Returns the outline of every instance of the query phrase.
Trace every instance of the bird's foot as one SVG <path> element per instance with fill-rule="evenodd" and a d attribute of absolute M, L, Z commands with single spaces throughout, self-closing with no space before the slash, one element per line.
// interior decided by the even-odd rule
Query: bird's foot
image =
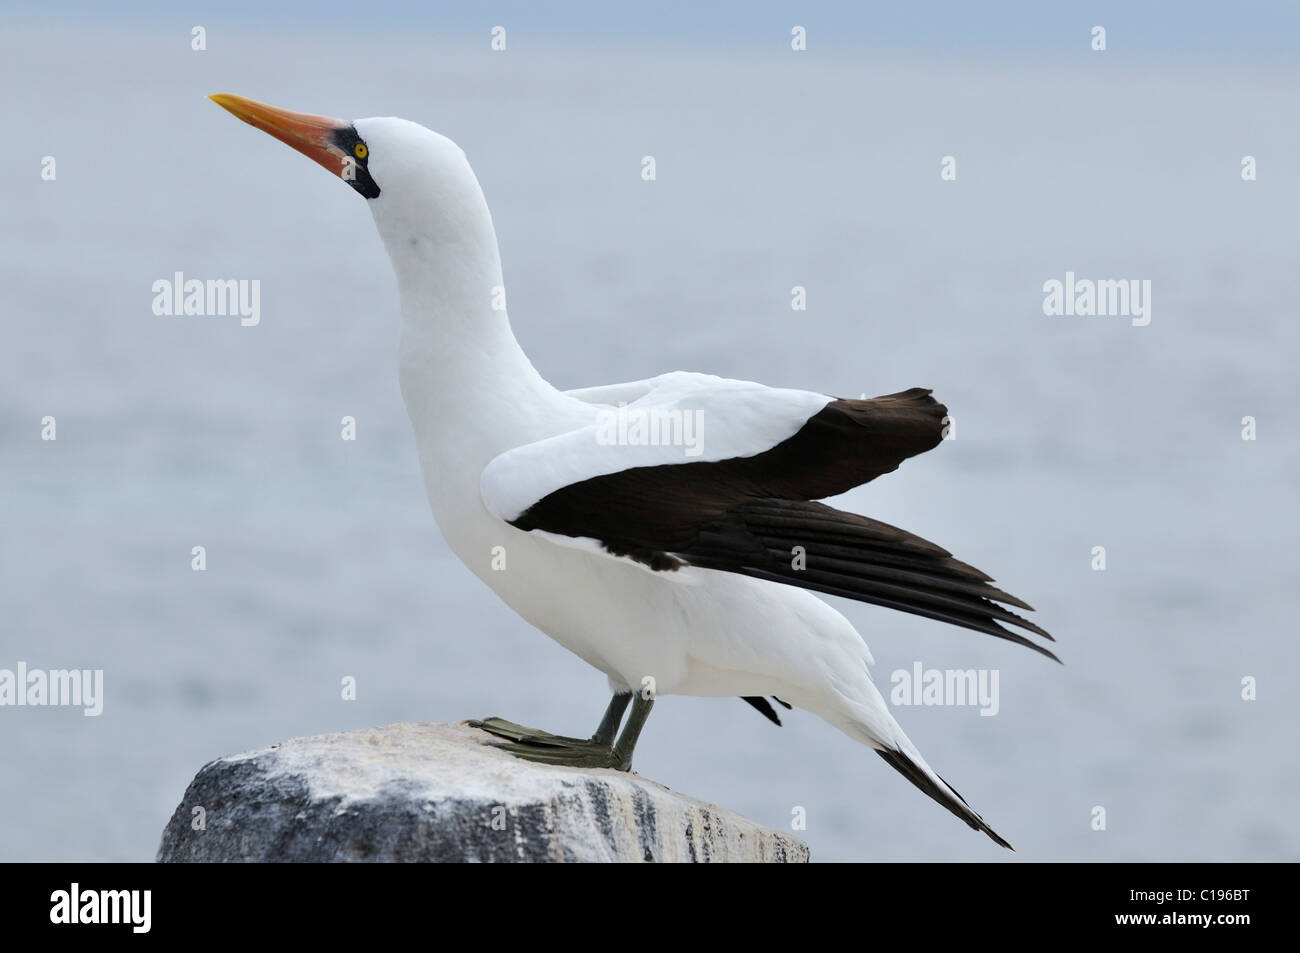
<path fill-rule="evenodd" d="M 614 744 L 594 738 L 582 739 L 556 735 L 537 729 L 528 728 L 500 718 L 493 717 L 482 720 L 471 720 L 466 723 L 505 740 L 489 743 L 524 760 L 554 765 L 588 768 L 609 768 L 629 772 L 631 765 L 631 750 L 623 755 Z"/>
<path fill-rule="evenodd" d="M 473 719 L 466 722 L 470 726 L 484 730 L 494 735 L 516 743 L 565 747 L 584 746 L 594 743 L 594 739 L 582 739 L 555 735 L 539 729 L 534 729 L 497 717 L 491 717 L 483 720 Z"/>

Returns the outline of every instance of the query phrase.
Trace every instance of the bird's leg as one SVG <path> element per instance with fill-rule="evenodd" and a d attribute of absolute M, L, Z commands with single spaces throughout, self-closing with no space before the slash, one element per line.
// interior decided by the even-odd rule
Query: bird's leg
<path fill-rule="evenodd" d="M 654 702 L 654 696 L 637 693 L 627 722 L 618 740 L 613 747 L 613 752 L 616 770 L 630 771 L 634 749 Z"/>
<path fill-rule="evenodd" d="M 480 728 L 504 740 L 493 744 L 522 759 L 549 764 L 593 768 L 612 768 L 624 771 L 630 770 L 633 750 L 654 701 L 638 694 L 634 702 L 632 693 L 620 693 L 614 695 L 595 733 L 590 739 L 579 739 L 553 735 L 547 732 L 526 728 L 499 718 L 469 721 L 470 726 Z M 615 743 L 615 735 L 630 701 L 632 712 L 620 737 Z"/>
<path fill-rule="evenodd" d="M 615 739 L 621 721 L 631 699 L 631 693 L 616 693 L 612 698 L 598 727 L 590 740 L 594 743 L 606 745 L 612 745 Z"/>

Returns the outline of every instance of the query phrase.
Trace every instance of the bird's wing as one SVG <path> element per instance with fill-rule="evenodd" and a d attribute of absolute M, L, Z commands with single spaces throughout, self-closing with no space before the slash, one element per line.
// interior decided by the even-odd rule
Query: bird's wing
<path fill-rule="evenodd" d="M 596 404 L 616 405 L 620 403 L 629 403 L 639 399 L 656 388 L 659 378 L 608 385 L 601 385 L 564 391 L 566 395 L 587 403 Z"/>
<path fill-rule="evenodd" d="M 556 493 L 598 477 L 612 477 L 658 467 L 716 463 L 731 458 L 744 458 L 770 450 L 796 433 L 833 398 L 805 391 L 769 388 L 756 383 L 676 371 L 651 380 L 578 391 L 579 399 L 588 404 L 586 424 L 548 438 L 509 450 L 489 462 L 481 477 L 481 492 L 488 509 L 511 524 L 527 510 Z"/>
<path fill-rule="evenodd" d="M 506 452 L 493 460 L 482 474 L 482 495 L 488 510 L 516 527 L 578 541 L 596 540 L 602 551 L 664 572 L 688 565 L 738 573 L 918 614 L 1011 640 L 1054 658 L 1052 653 L 1002 625 L 1010 624 L 1050 639 L 1048 633 L 997 603 L 1028 609 L 1027 604 L 989 585 L 991 577 L 955 559 L 946 550 L 898 528 L 812 501 L 842 493 L 897 468 L 903 460 L 939 444 L 947 409 L 921 388 L 870 399 L 841 399 L 698 375 L 674 374 L 652 380 L 642 396 L 588 426 Z M 660 437 L 673 435 L 663 422 L 680 411 L 681 435 L 695 441 L 639 443 L 650 428 Z"/>

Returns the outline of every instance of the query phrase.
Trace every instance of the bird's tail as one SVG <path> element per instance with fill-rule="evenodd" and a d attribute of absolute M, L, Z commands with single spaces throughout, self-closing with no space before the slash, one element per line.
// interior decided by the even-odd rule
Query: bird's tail
<path fill-rule="evenodd" d="M 1013 846 L 993 830 L 967 803 L 957 791 L 929 767 L 914 748 L 909 752 L 910 745 L 903 745 L 897 748 L 888 747 L 875 749 L 880 756 L 919 789 L 944 807 L 972 828 L 983 832 L 997 844 L 1014 851 Z"/>
<path fill-rule="evenodd" d="M 878 687 L 871 680 L 869 667 L 873 662 L 863 640 L 849 622 L 832 607 L 816 599 L 801 606 L 809 612 L 799 623 L 811 626 L 822 652 L 816 661 L 836 674 L 831 682 L 820 672 L 809 673 L 803 685 L 788 682 L 771 686 L 782 701 L 815 714 L 856 741 L 870 747 L 915 786 L 975 830 L 983 832 L 998 845 L 1013 850 L 1012 846 L 989 826 L 946 781 L 931 768 L 891 712 Z"/>
<path fill-rule="evenodd" d="M 991 828 L 978 813 L 971 808 L 959 793 L 932 769 L 887 709 L 884 700 L 869 679 L 863 679 L 863 702 L 849 704 L 838 712 L 822 714 L 825 719 L 838 727 L 852 738 L 871 747 L 878 755 L 919 789 L 973 829 L 983 832 L 998 845 L 1014 851 L 1012 845 Z"/>

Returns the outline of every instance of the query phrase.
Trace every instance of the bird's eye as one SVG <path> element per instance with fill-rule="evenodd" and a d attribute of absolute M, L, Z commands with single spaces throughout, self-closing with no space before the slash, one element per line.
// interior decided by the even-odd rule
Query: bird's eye
<path fill-rule="evenodd" d="M 354 154 L 358 159 L 362 159 L 366 158 L 368 151 L 367 146 L 361 142 L 357 142 L 354 147 Z"/>

